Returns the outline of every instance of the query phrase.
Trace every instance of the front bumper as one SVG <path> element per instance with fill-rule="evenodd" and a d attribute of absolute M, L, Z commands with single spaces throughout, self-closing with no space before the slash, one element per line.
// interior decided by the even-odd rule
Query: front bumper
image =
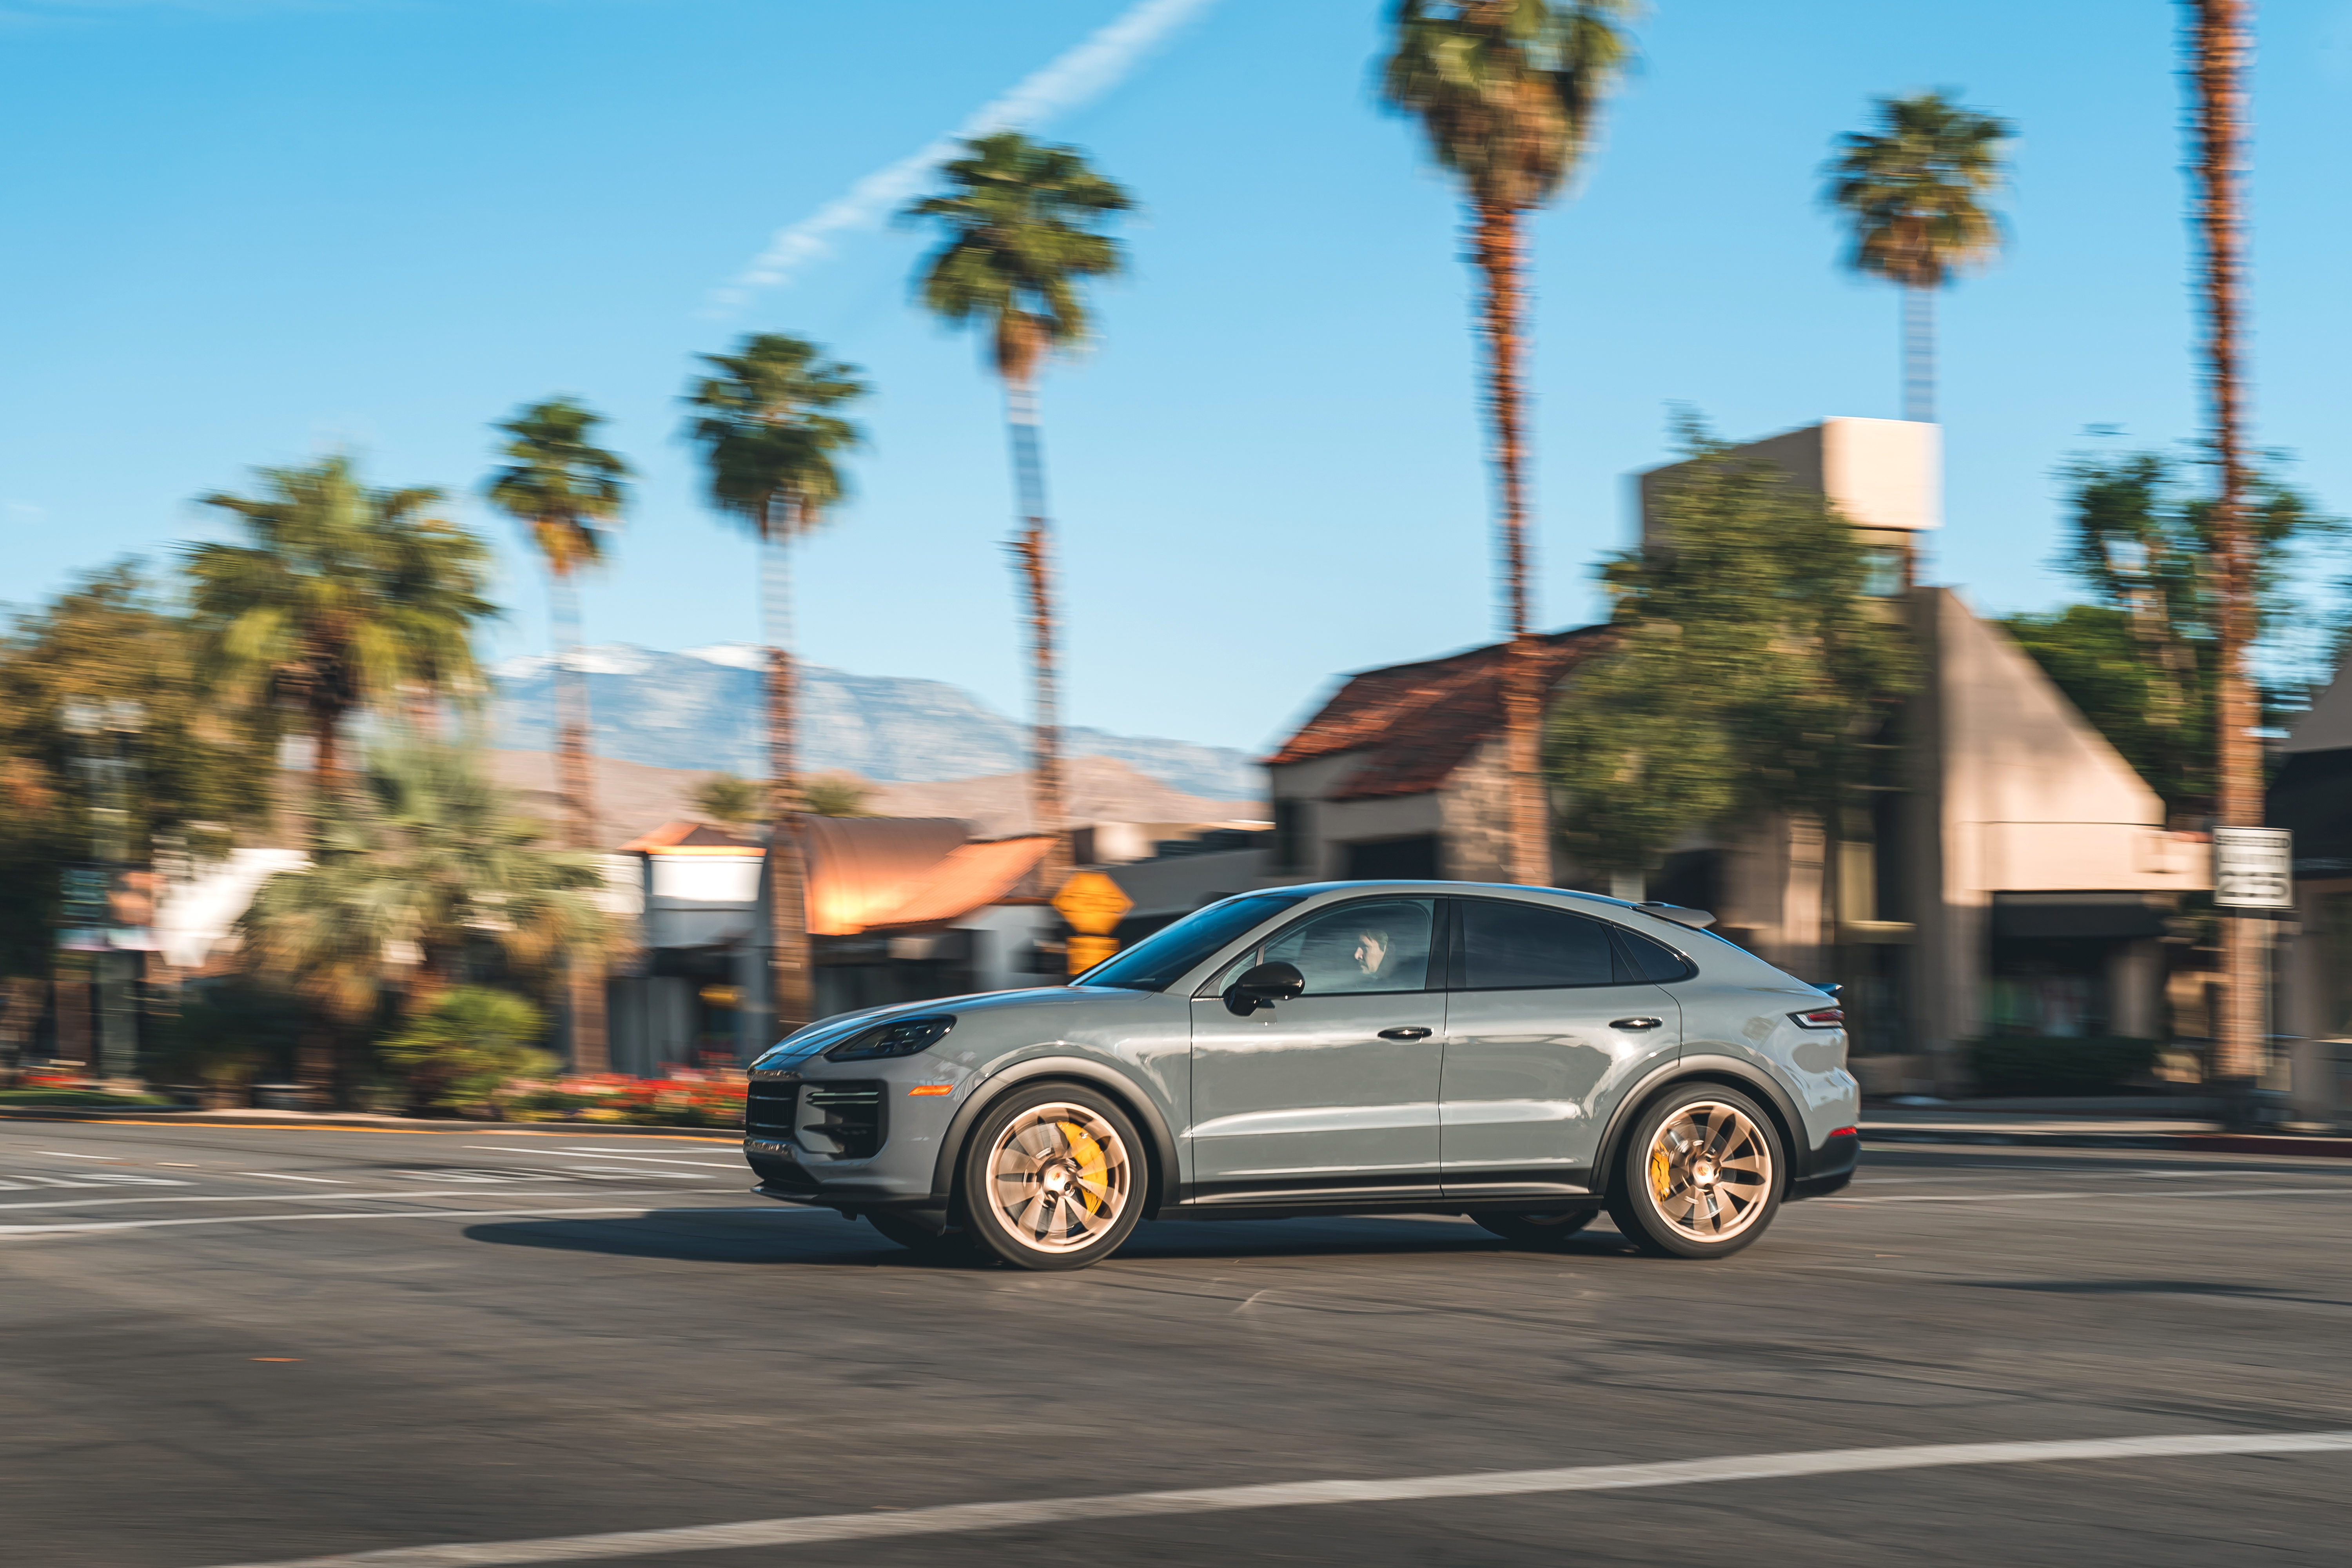
<path fill-rule="evenodd" d="M 751 1072 L 742 1150 L 762 1196 L 847 1208 L 923 1206 L 938 1201 L 932 1189 L 940 1146 L 965 1086 L 936 1058 L 915 1057 L 899 1061 L 861 1062 L 812 1073 L 800 1067 Z"/>

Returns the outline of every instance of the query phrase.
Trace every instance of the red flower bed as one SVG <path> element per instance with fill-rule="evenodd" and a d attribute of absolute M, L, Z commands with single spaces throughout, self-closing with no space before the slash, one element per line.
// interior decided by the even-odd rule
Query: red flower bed
<path fill-rule="evenodd" d="M 740 1073 L 731 1076 L 675 1068 L 668 1077 L 646 1079 L 614 1073 L 564 1078 L 551 1088 L 528 1093 L 510 1104 L 508 1115 L 520 1119 L 707 1127 L 740 1127 L 747 1087 Z"/>

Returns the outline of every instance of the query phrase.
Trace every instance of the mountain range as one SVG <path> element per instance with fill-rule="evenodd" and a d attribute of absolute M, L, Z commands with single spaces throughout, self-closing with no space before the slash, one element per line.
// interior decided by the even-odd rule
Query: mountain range
<path fill-rule="evenodd" d="M 752 644 L 726 644 L 671 653 L 619 643 L 583 647 L 572 658 L 587 677 L 595 752 L 600 756 L 667 769 L 721 770 L 755 777 L 763 771 L 762 649 Z M 800 764 L 805 772 L 845 771 L 885 783 L 932 783 L 1017 772 L 1028 764 L 1028 727 L 949 682 L 860 675 L 803 665 L 800 698 Z M 1065 754 L 1109 756 L 1181 792 L 1216 801 L 1255 800 L 1264 795 L 1264 772 L 1241 750 L 1073 727 L 1063 731 Z M 553 657 L 528 656 L 503 661 L 493 671 L 492 744 L 502 749 L 547 752 L 554 745 Z"/>

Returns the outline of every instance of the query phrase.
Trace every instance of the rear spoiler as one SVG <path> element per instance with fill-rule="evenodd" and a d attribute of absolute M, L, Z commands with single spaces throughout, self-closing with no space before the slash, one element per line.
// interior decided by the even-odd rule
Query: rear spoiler
<path fill-rule="evenodd" d="M 1635 907 L 1651 915 L 1692 928 L 1704 929 L 1715 923 L 1717 917 L 1711 912 L 1696 909 L 1660 902 L 1640 902 Z"/>

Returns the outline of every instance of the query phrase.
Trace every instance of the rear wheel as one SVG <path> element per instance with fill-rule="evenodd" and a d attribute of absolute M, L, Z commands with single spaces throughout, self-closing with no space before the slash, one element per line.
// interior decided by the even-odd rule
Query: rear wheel
<path fill-rule="evenodd" d="M 973 1237 L 987 1249 L 1015 1267 L 1034 1270 L 1067 1270 L 1087 1267 L 1106 1258 L 1126 1240 L 1138 1222 L 1148 1180 L 1139 1137 L 1125 1114 L 1108 1098 L 1072 1084 L 1047 1084 L 1013 1091 L 981 1119 L 966 1146 L 963 1161 L 963 1204 Z"/>
<path fill-rule="evenodd" d="M 1748 1245 L 1763 1233 L 1778 1210 L 1785 1181 L 1785 1166 L 1778 1136 L 1769 1117 L 1748 1097 L 1715 1083 L 1694 1083 L 1671 1091 L 1643 1111 L 1627 1137 L 1610 1201 L 1611 1216 L 1628 1239 L 1652 1253 L 1695 1258 L 1725 1257 Z"/>
<path fill-rule="evenodd" d="M 1583 1229 L 1597 1216 L 1597 1210 L 1587 1209 L 1550 1213 L 1473 1214 L 1470 1217 L 1482 1227 L 1503 1239 L 1524 1246 L 1541 1246 L 1555 1243 Z"/>

